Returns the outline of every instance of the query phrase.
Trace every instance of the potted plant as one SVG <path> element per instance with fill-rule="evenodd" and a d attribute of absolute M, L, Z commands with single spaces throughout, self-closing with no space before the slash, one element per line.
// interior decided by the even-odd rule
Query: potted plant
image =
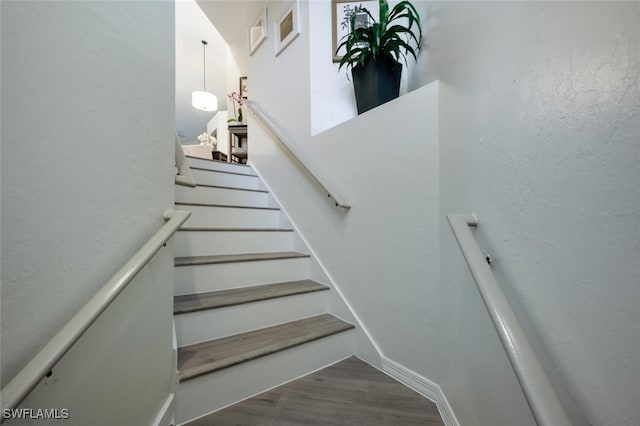
<path fill-rule="evenodd" d="M 242 97 L 235 91 L 227 95 L 232 102 L 234 107 L 234 118 L 227 119 L 227 123 L 237 122 L 242 125 L 243 119 L 243 113 L 242 108 L 243 104 Z M 238 105 L 236 108 L 236 104 Z"/>
<path fill-rule="evenodd" d="M 357 107 L 359 114 L 398 97 L 402 70 L 401 59 L 406 64 L 408 55 L 412 55 L 417 62 L 417 53 L 421 47 L 422 33 L 419 14 L 414 6 L 408 1 L 400 1 L 390 12 L 387 0 L 379 0 L 379 18 L 377 22 L 367 8 L 360 7 L 349 18 L 350 32 L 342 38 L 336 52 L 344 47 L 346 51 L 339 64 L 339 69 L 346 65 L 352 74 Z"/>

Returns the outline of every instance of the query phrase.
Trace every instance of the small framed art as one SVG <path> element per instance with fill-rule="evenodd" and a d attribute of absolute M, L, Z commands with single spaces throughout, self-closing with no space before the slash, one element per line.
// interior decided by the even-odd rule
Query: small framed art
<path fill-rule="evenodd" d="M 275 56 L 277 56 L 289 46 L 293 40 L 299 36 L 300 32 L 300 0 L 294 0 L 283 12 L 276 21 L 274 25 L 275 41 Z"/>
<path fill-rule="evenodd" d="M 246 99 L 247 99 L 247 76 L 243 76 L 239 78 L 239 93 L 241 98 Z"/>
<path fill-rule="evenodd" d="M 360 25 L 364 26 L 368 24 L 369 18 L 367 14 L 362 11 L 362 8 L 366 8 L 375 18 L 379 15 L 379 6 L 377 0 L 354 1 L 352 0 L 332 0 L 331 4 L 332 10 L 332 49 L 333 62 L 340 62 L 344 53 L 344 47 L 336 55 L 336 50 L 344 36 L 351 32 L 350 25 L 350 20 L 353 15 L 356 15 L 356 28 Z"/>
<path fill-rule="evenodd" d="M 250 55 L 252 55 L 256 50 L 264 41 L 267 37 L 267 7 L 265 6 L 260 14 L 256 19 L 253 24 L 250 28 L 249 32 L 250 48 Z"/>

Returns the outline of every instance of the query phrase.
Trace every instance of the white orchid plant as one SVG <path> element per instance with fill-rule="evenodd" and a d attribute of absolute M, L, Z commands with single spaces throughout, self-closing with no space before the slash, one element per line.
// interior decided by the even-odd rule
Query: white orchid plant
<path fill-rule="evenodd" d="M 200 143 L 200 145 L 204 145 L 209 146 L 212 152 L 216 150 L 217 146 L 217 139 L 208 133 L 205 132 L 197 137 L 197 138 Z"/>

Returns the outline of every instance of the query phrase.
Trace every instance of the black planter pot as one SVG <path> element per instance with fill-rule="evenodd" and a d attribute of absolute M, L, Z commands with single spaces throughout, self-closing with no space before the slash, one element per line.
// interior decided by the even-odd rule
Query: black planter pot
<path fill-rule="evenodd" d="M 370 59 L 366 60 L 363 65 L 358 65 L 352 68 L 352 74 L 358 114 L 361 114 L 371 109 L 398 97 L 402 70 L 402 65 L 389 56 L 380 56 L 374 60 Z"/>

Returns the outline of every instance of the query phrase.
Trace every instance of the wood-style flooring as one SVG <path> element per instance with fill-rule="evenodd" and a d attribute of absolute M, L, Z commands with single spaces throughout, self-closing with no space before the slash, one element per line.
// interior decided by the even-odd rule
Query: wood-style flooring
<path fill-rule="evenodd" d="M 386 375 L 355 357 L 351 357 L 334 365 L 189 423 L 190 426 L 299 426 L 306 425 L 329 426 L 391 426 L 444 425 L 435 404 Z"/>

